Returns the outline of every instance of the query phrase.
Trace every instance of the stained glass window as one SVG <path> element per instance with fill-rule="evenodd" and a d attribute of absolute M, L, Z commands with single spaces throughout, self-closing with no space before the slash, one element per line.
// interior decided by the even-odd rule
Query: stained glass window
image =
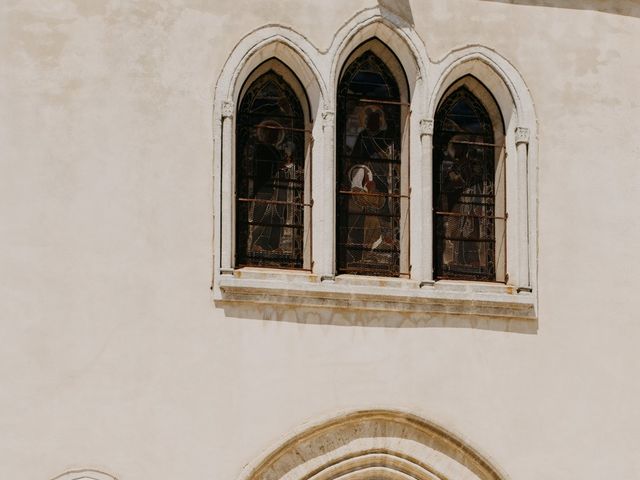
<path fill-rule="evenodd" d="M 494 129 L 486 109 L 476 97 L 464 86 L 449 94 L 439 107 L 435 119 L 434 144 L 434 273 L 436 278 L 467 279 L 491 281 L 496 279 L 496 231 L 495 158 Z"/>
<path fill-rule="evenodd" d="M 273 71 L 269 71 L 254 81 L 244 94 L 238 110 L 236 130 L 236 266 L 258 266 L 284 268 L 303 268 L 303 253 L 305 190 L 304 166 L 305 162 L 305 123 L 300 101 L 285 80 Z"/>
<path fill-rule="evenodd" d="M 401 124 L 401 102 L 398 84 L 386 64 L 371 51 L 367 51 L 348 66 L 342 75 L 338 90 L 337 133 L 337 273 L 391 276 L 399 276 L 400 270 Z"/>

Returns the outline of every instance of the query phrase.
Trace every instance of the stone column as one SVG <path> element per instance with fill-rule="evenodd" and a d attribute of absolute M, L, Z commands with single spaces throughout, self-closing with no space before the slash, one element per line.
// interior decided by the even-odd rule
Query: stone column
<path fill-rule="evenodd" d="M 420 286 L 434 285 L 433 272 L 433 196 L 433 170 L 432 147 L 433 141 L 434 123 L 434 119 L 421 119 L 420 124 L 421 152 L 422 162 L 422 196 L 423 200 L 422 223 L 422 239 L 420 247 L 423 258 L 422 263 L 421 281 Z"/>
<path fill-rule="evenodd" d="M 233 157 L 232 152 L 234 103 L 230 101 L 227 101 L 222 103 L 222 161 L 221 184 L 221 229 L 220 236 L 221 258 L 220 270 L 221 274 L 230 274 L 234 271 L 232 262 L 233 256 L 233 212 L 234 180 L 232 175 L 233 169 Z"/>
<path fill-rule="evenodd" d="M 518 178 L 518 213 L 517 217 L 518 221 L 518 240 L 519 244 L 518 253 L 518 261 L 519 265 L 518 274 L 518 291 L 531 291 L 529 265 L 529 231 L 528 220 L 529 216 L 528 193 L 528 146 L 530 133 L 528 128 L 522 127 L 517 127 L 515 131 L 515 141 L 516 145 L 518 166 L 517 170 Z"/>
<path fill-rule="evenodd" d="M 322 280 L 334 280 L 336 268 L 336 194 L 335 187 L 336 183 L 335 136 L 335 112 L 325 106 L 322 115 L 324 158 L 322 164 L 323 168 L 321 172 L 314 172 L 322 177 L 322 190 L 318 195 L 319 201 L 315 203 L 315 208 L 320 209 L 317 213 L 322 219 L 320 223 L 321 227 L 320 237 L 321 245 L 314 245 L 314 250 L 317 254 L 321 263 L 317 271 Z"/>

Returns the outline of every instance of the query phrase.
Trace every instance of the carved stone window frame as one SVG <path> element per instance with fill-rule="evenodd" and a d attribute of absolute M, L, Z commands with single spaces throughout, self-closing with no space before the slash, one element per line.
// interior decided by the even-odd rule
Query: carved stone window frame
<path fill-rule="evenodd" d="M 235 227 L 236 217 L 236 206 L 235 202 L 236 192 L 235 185 L 237 156 L 235 150 L 236 141 L 235 134 L 236 130 L 235 117 L 236 111 L 246 93 L 256 80 L 271 71 L 283 79 L 291 89 L 300 103 L 304 120 L 305 137 L 304 166 L 304 200 L 310 205 L 304 207 L 303 254 L 303 267 L 299 270 L 310 271 L 312 262 L 311 240 L 312 228 L 312 206 L 309 202 L 312 197 L 312 188 L 311 184 L 312 172 L 312 137 L 309 133 L 313 126 L 313 119 L 305 89 L 300 80 L 292 70 L 276 57 L 272 57 L 260 64 L 249 74 L 241 88 L 236 105 L 227 102 L 225 111 L 223 108 L 223 118 L 230 118 L 230 123 L 232 127 L 232 138 L 234 152 L 232 164 L 230 168 L 234 185 L 234 200 L 231 206 L 232 223 Z M 231 237 L 231 246 L 233 257 L 229 260 L 231 269 L 235 268 L 235 256 L 237 249 L 234 231 Z"/>
<path fill-rule="evenodd" d="M 378 38 L 374 37 L 357 46 L 346 59 L 340 72 L 340 76 L 365 52 L 370 51 L 383 62 L 393 77 L 399 90 L 401 119 L 400 132 L 401 163 L 400 170 L 400 193 L 402 197 L 400 201 L 400 237 L 399 241 L 400 251 L 399 273 L 398 278 L 407 278 L 406 272 L 410 272 L 410 243 L 409 239 L 410 227 L 410 143 L 411 137 L 410 120 L 411 116 L 410 107 L 410 90 L 407 77 L 403 66 L 390 48 L 383 44 Z M 336 275 L 336 266 L 334 266 L 334 275 Z"/>
<path fill-rule="evenodd" d="M 486 111 L 493 130 L 494 156 L 494 183 L 495 217 L 499 219 L 506 219 L 494 222 L 496 244 L 494 250 L 496 282 L 508 284 L 508 275 L 506 263 L 507 248 L 506 235 L 508 216 L 506 201 L 506 158 L 505 129 L 501 110 L 490 91 L 476 78 L 470 74 L 460 78 L 448 87 L 446 92 L 442 95 L 441 102 L 437 107 L 441 109 L 441 103 L 446 101 L 448 97 L 459 89 L 464 88 L 470 92 Z M 432 183 L 437 180 L 432 178 Z M 433 142 L 436 137 L 432 137 Z M 435 237 L 435 232 L 431 234 Z"/>
<path fill-rule="evenodd" d="M 360 12 L 339 29 L 329 50 L 320 51 L 301 35 L 287 28 L 273 25 L 259 29 L 246 36 L 235 48 L 223 68 L 214 92 L 214 173 L 213 302 L 231 315 L 304 321 L 305 312 L 313 312 L 318 322 L 341 323 L 375 323 L 385 316 L 392 325 L 404 321 L 452 326 L 471 325 L 476 319 L 502 323 L 495 328 L 511 329 L 512 320 L 537 327 L 536 305 L 537 301 L 537 128 L 532 100 L 525 83 L 513 65 L 494 51 L 482 46 L 469 46 L 453 51 L 438 61 L 431 60 L 422 41 L 409 25 L 380 6 Z M 407 77 L 410 99 L 408 129 L 409 186 L 411 193 L 409 209 L 410 278 L 388 278 L 353 275 L 335 275 L 335 187 L 336 169 L 335 146 L 335 101 L 340 72 L 357 48 L 370 40 L 380 40 L 397 58 Z M 233 212 L 228 199 L 233 198 L 233 115 L 243 83 L 255 68 L 269 58 L 279 59 L 298 77 L 307 94 L 312 118 L 317 119 L 312 126 L 312 169 L 311 188 L 313 196 L 311 272 L 257 268 L 235 269 L 233 265 Z M 433 120 L 437 106 L 447 90 L 466 75 L 477 79 L 493 96 L 504 120 L 506 161 L 507 256 L 506 269 L 508 276 L 504 283 L 445 280 L 433 281 L 432 188 L 432 152 Z"/>

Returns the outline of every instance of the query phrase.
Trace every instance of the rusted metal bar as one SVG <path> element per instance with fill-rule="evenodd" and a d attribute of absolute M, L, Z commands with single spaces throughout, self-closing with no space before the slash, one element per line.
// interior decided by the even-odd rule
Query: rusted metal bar
<path fill-rule="evenodd" d="M 339 268 L 337 273 L 347 273 L 345 274 L 354 273 L 356 274 L 364 272 L 370 272 L 380 274 L 380 276 L 396 277 L 399 276 L 408 276 L 411 274 L 407 272 L 402 272 L 391 270 L 385 270 L 372 268 L 360 267 L 358 268 Z"/>
<path fill-rule="evenodd" d="M 484 243 L 495 243 L 496 239 L 495 238 L 487 239 L 472 238 L 456 237 L 442 236 L 438 238 L 445 240 L 461 242 Z"/>
<path fill-rule="evenodd" d="M 260 128 L 276 130 L 283 130 L 294 131 L 301 132 L 310 133 L 313 131 L 310 129 L 303 129 L 292 127 L 278 126 L 274 126 L 255 124 L 251 124 L 253 125 L 242 125 L 244 126 L 257 129 Z"/>
<path fill-rule="evenodd" d="M 395 247 L 379 248 L 372 249 L 369 245 L 349 243 L 339 243 L 336 245 L 344 247 L 348 249 L 366 251 L 373 251 L 379 253 L 399 253 L 400 251 L 399 247 Z"/>
<path fill-rule="evenodd" d="M 266 222 L 260 222 L 248 221 L 246 222 L 248 225 L 257 226 L 278 227 L 285 228 L 289 228 L 300 229 L 304 228 L 304 226 L 299 224 L 286 224 Z"/>
<path fill-rule="evenodd" d="M 450 143 L 457 144 L 462 144 L 480 146 L 503 148 L 505 145 L 491 143 L 481 142 L 475 142 L 459 140 L 450 140 L 446 142 L 436 142 L 443 145 Z M 454 132 L 459 134 L 468 134 L 464 132 L 463 132 Z M 467 133 L 470 135 L 474 135 L 475 134 Z"/>
<path fill-rule="evenodd" d="M 409 106 L 410 103 L 399 101 L 368 98 L 363 98 L 356 96 L 347 95 L 349 100 L 354 100 L 359 102 L 368 103 L 375 103 L 384 104 L 397 105 L 401 105 Z"/>
<path fill-rule="evenodd" d="M 507 284 L 505 281 L 499 281 L 486 277 L 492 273 L 465 274 L 463 273 L 455 273 L 447 272 L 446 276 L 443 274 L 435 275 L 435 280 L 474 280 L 481 281 L 484 283 Z"/>
<path fill-rule="evenodd" d="M 471 197 L 490 198 L 494 198 L 495 196 L 494 194 L 490 194 L 470 193 L 461 193 L 460 192 L 459 197 Z M 446 191 L 442 191 L 440 192 L 445 194 L 448 192 Z M 464 202 L 459 202 L 462 203 Z"/>
<path fill-rule="evenodd" d="M 342 158 L 351 161 L 351 163 L 358 162 L 364 162 L 381 163 L 394 164 L 401 165 L 401 159 L 395 159 L 377 158 L 357 156 L 347 155 L 342 155 Z"/>
<path fill-rule="evenodd" d="M 449 216 L 463 217 L 478 218 L 484 218 L 495 219 L 506 220 L 507 218 L 505 217 L 485 215 L 480 215 L 466 214 L 455 212 L 445 212 L 438 211 L 434 212 L 436 215 Z"/>
<path fill-rule="evenodd" d="M 372 212 L 366 211 L 368 212 L 359 212 L 355 213 L 346 212 L 346 215 L 351 216 L 358 216 L 362 215 L 376 217 L 382 217 L 394 219 L 400 221 L 400 213 L 388 213 Z M 354 227 L 350 226 L 344 226 L 338 228 L 345 229 L 350 229 Z M 370 208 L 368 207 L 362 207 L 365 208 Z"/>
<path fill-rule="evenodd" d="M 259 118 L 270 119 L 275 118 L 286 119 L 292 121 L 300 121 L 300 117 L 293 115 L 286 115 L 270 113 L 264 113 L 252 112 L 250 113 L 238 113 L 238 117 L 243 119 L 238 122 L 239 126 L 240 125 L 248 126 L 254 123 L 249 121 L 248 122 L 247 117 L 252 118 L 261 117 Z"/>
<path fill-rule="evenodd" d="M 294 179 L 279 179 L 275 180 L 271 178 L 272 181 L 280 183 L 287 183 L 304 184 L 304 180 Z M 244 179 L 264 179 L 264 177 L 256 175 L 251 175 L 243 174 L 242 177 Z M 301 187 L 293 187 L 289 189 L 303 190 L 303 188 Z"/>
<path fill-rule="evenodd" d="M 309 268 L 298 267 L 290 261 L 291 265 L 272 265 L 267 262 L 271 261 L 275 261 L 279 259 L 270 259 L 270 258 L 254 254 L 246 257 L 249 258 L 255 258 L 262 263 L 260 267 L 264 268 L 268 268 L 280 270 L 292 270 L 309 272 L 313 271 Z M 254 267 L 258 266 L 257 264 L 239 263 L 237 268 L 248 267 Z"/>
<path fill-rule="evenodd" d="M 243 202 L 251 203 L 274 204 L 288 205 L 301 206 L 305 206 L 312 207 L 312 203 L 307 203 L 293 202 L 274 200 L 259 199 L 243 198 L 237 198 L 238 201 Z"/>
<path fill-rule="evenodd" d="M 394 194 L 376 193 L 363 192 L 345 191 L 341 190 L 337 193 L 344 195 L 360 196 L 379 197 L 402 198 L 410 198 L 409 195 L 398 194 Z"/>

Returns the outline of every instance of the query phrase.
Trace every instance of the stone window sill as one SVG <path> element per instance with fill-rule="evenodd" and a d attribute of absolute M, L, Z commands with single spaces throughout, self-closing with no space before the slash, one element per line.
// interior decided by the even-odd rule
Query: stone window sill
<path fill-rule="evenodd" d="M 215 297 L 215 304 L 224 308 L 234 307 L 229 313 L 234 315 L 252 306 L 259 318 L 285 319 L 295 317 L 295 321 L 304 321 L 305 312 L 316 318 L 318 323 L 366 324 L 370 322 L 393 326 L 407 322 L 429 323 L 433 325 L 475 326 L 480 322 L 491 322 L 491 329 L 511 329 L 513 323 L 523 322 L 527 323 L 536 322 L 535 295 L 530 292 L 517 292 L 515 287 L 502 284 L 464 281 L 438 281 L 431 285 L 420 286 L 418 282 L 408 279 L 341 275 L 331 279 L 323 279 L 318 275 L 306 272 L 244 268 L 219 277 L 219 291 Z M 501 327 L 495 322 L 503 322 Z"/>

